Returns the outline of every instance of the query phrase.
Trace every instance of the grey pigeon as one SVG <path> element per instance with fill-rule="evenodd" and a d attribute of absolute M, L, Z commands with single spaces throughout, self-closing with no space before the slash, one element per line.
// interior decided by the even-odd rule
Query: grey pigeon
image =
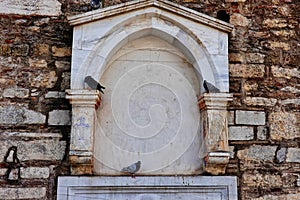
<path fill-rule="evenodd" d="M 132 175 L 133 178 L 135 174 L 140 168 L 141 166 L 141 161 L 139 161 L 127 167 L 124 167 L 122 170 L 122 172 L 124 172 L 128 173 Z"/>
<path fill-rule="evenodd" d="M 205 80 L 204 79 L 203 87 L 204 85 L 204 89 L 205 89 L 207 93 L 220 93 L 220 89 L 217 88 L 217 87 L 210 83 Z"/>
<path fill-rule="evenodd" d="M 87 84 L 90 88 L 95 89 L 99 91 L 104 94 L 103 90 L 101 90 L 106 88 L 103 86 L 98 82 L 90 76 L 86 76 L 88 77 L 85 77 L 84 82 L 87 83 Z"/>
<path fill-rule="evenodd" d="M 93 9 L 97 9 L 100 8 L 101 4 L 101 1 L 99 0 L 91 0 L 90 3 L 90 4 Z"/>

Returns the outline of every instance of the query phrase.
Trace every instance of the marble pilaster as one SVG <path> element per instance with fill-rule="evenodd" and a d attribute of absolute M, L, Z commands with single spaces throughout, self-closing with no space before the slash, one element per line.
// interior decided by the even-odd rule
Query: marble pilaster
<path fill-rule="evenodd" d="M 95 127 L 95 120 L 96 110 L 100 104 L 101 99 L 100 96 L 99 91 L 93 90 L 86 90 L 66 90 L 66 98 L 69 99 L 72 106 L 72 123 L 70 145 L 70 152 L 71 173 L 76 175 L 83 174 L 92 174 L 93 170 L 93 147 Z"/>
<path fill-rule="evenodd" d="M 204 170 L 207 172 L 215 175 L 220 174 L 224 174 L 230 155 L 229 151 L 228 138 L 228 132 L 227 105 L 229 101 L 232 101 L 232 94 L 224 93 L 204 93 L 199 99 L 199 105 L 201 118 L 203 121 L 202 125 L 203 137 L 203 146 L 201 150 L 200 155 L 204 160 Z"/>

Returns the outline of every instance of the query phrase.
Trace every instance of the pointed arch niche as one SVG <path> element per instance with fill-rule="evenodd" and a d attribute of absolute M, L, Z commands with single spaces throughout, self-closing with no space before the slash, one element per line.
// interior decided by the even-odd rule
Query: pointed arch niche
<path fill-rule="evenodd" d="M 228 54 L 228 34 L 232 29 L 231 25 L 168 1 L 160 0 L 140 0 L 109 7 L 74 16 L 69 17 L 70 24 L 74 26 L 71 75 L 71 89 L 65 92 L 72 105 L 72 127 L 70 149 L 71 175 L 109 175 L 118 176 L 123 175 L 120 169 L 141 159 L 142 165 L 138 175 L 150 176 L 155 175 L 201 175 L 204 171 L 213 174 L 224 174 L 229 158 L 227 134 L 228 130 L 227 119 L 227 104 L 233 96 L 229 93 Z M 106 87 L 103 94 L 89 88 L 84 82 L 85 76 L 91 76 Z M 221 93 L 205 93 L 203 85 L 205 79 L 220 89 Z"/>
<path fill-rule="evenodd" d="M 229 159 L 228 138 L 227 105 L 233 96 L 229 94 L 228 51 L 228 33 L 234 28 L 229 24 L 165 0 L 138 0 L 69 17 L 69 24 L 74 25 L 71 73 L 71 88 L 65 92 L 72 105 L 72 125 L 69 156 L 72 176 L 58 178 L 58 199 L 147 199 L 237 199 L 237 182 L 235 177 L 223 176 L 200 176 L 204 173 L 216 175 L 224 174 Z M 122 168 L 139 160 L 141 161 L 141 167 L 135 179 L 121 172 Z M 91 76 L 105 86 L 104 94 L 90 88 L 83 82 L 86 76 Z M 204 79 L 213 84 L 222 91 L 218 93 L 205 93 L 203 86 Z"/>

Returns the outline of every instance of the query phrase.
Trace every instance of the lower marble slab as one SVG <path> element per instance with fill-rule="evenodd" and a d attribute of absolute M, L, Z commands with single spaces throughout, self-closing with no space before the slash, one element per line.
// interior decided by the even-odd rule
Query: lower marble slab
<path fill-rule="evenodd" d="M 138 176 L 134 178 L 127 176 L 120 177 L 102 176 L 85 177 L 83 176 L 66 176 L 58 178 L 58 189 L 57 200 L 88 200 L 92 199 L 109 200 L 237 200 L 237 181 L 236 177 L 228 176 Z"/>

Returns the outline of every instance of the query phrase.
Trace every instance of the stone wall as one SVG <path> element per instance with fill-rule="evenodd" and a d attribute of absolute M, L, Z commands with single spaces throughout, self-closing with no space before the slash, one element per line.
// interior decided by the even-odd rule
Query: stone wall
<path fill-rule="evenodd" d="M 300 4 L 298 0 L 274 0 L 270 1 L 254 0 L 213 0 L 207 1 L 185 0 L 176 2 L 216 18 L 219 11 L 226 11 L 230 17 L 230 21 L 235 27 L 230 37 L 229 45 L 230 75 L 230 92 L 234 94 L 234 100 L 230 106 L 229 137 L 232 155 L 226 174 L 239 177 L 239 198 L 243 200 L 250 199 L 264 200 L 269 199 L 300 199 L 300 140 L 299 119 L 300 73 L 299 69 L 300 57 L 300 24 Z M 70 128 L 70 105 L 64 97 L 64 90 L 69 88 L 72 29 L 67 23 L 66 16 L 90 11 L 89 0 L 61 0 L 42 1 L 37 5 L 33 0 L 19 1 L 0 1 L 0 168 L 0 199 L 55 199 L 57 176 L 69 174 L 68 151 Z M 118 0 L 107 0 L 102 4 L 107 6 L 123 2 Z"/>

